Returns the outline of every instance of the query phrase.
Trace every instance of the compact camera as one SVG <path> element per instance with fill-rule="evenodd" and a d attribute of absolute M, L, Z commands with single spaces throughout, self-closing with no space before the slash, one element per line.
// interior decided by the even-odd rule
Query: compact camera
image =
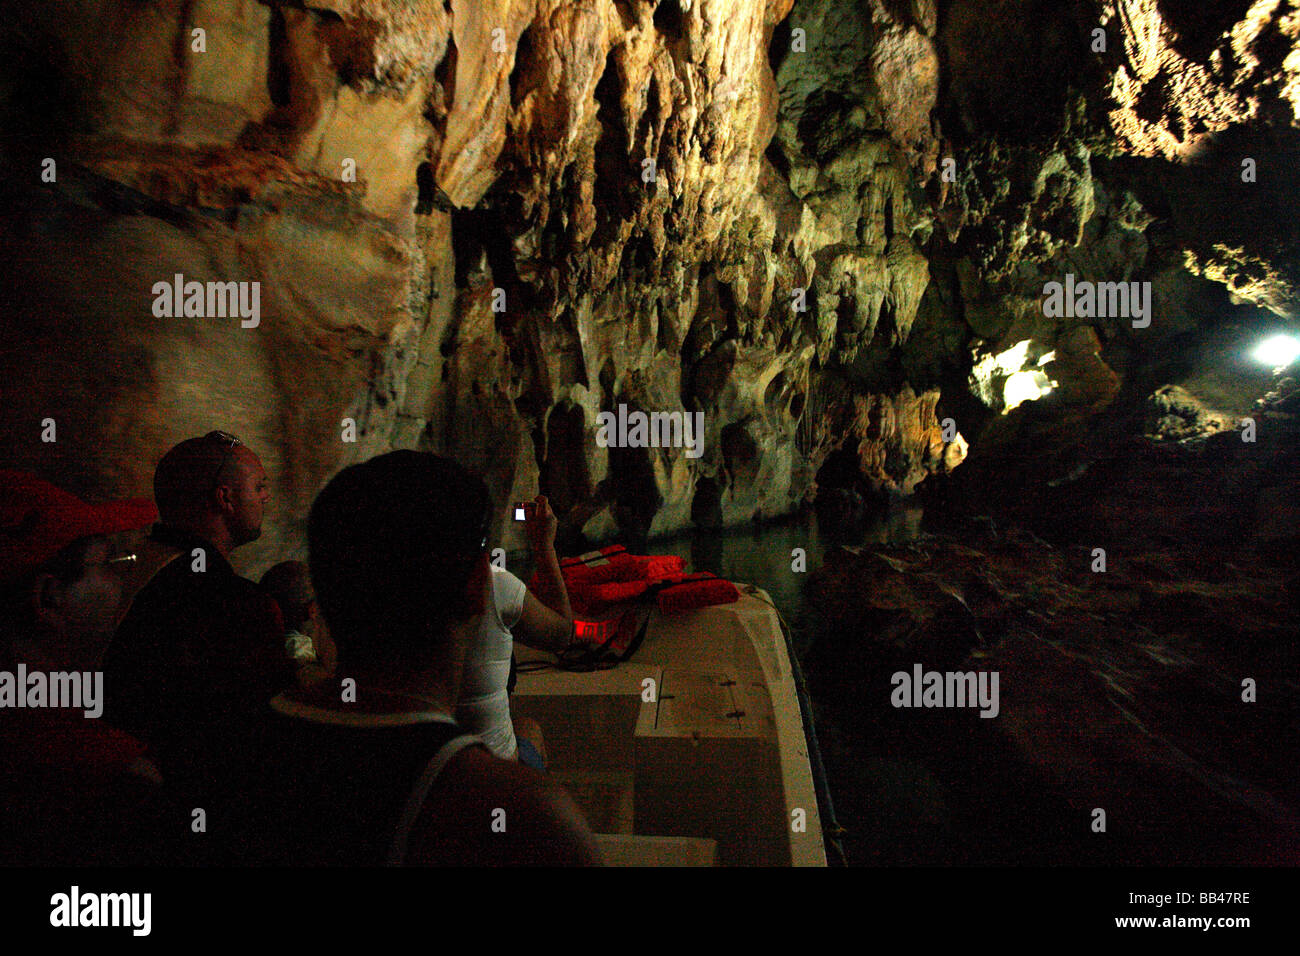
<path fill-rule="evenodd" d="M 513 511 L 515 522 L 523 522 L 532 517 L 536 510 L 536 502 L 525 502 L 515 503 Z"/>

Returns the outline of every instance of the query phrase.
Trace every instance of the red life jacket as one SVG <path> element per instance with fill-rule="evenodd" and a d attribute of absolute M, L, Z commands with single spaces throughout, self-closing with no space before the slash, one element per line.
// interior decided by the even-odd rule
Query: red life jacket
<path fill-rule="evenodd" d="M 561 561 L 561 570 L 572 605 L 576 614 L 604 614 L 612 605 L 630 601 L 653 591 L 658 609 L 669 613 L 734 602 L 739 599 L 739 591 L 732 583 L 707 572 L 687 574 L 684 559 L 670 555 L 632 555 L 620 544 Z"/>
<path fill-rule="evenodd" d="M 594 658 L 580 656 L 570 663 L 575 670 L 611 666 L 634 653 L 645 633 L 650 613 L 640 599 L 652 593 L 658 610 L 671 613 L 738 601 L 739 592 L 735 585 L 708 572 L 687 574 L 683 558 L 669 555 L 631 555 L 619 544 L 574 557 L 561 559 L 561 571 L 575 616 L 575 630 L 578 644 L 597 649 Z"/>

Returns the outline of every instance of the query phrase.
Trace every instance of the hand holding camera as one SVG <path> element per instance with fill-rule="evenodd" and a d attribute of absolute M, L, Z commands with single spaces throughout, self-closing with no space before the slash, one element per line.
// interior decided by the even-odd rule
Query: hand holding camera
<path fill-rule="evenodd" d="M 545 552 L 552 548 L 558 525 L 558 521 L 545 496 L 539 494 L 533 501 L 519 502 L 513 506 L 514 521 L 524 523 L 524 530 L 534 553 Z"/>

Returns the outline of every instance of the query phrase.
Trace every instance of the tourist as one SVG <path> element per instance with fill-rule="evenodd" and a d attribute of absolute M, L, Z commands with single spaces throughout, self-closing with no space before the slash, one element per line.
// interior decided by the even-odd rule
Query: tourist
<path fill-rule="evenodd" d="M 309 683 L 325 679 L 333 674 L 334 666 L 333 648 L 321 620 L 307 565 L 300 561 L 284 561 L 270 568 L 261 578 L 258 586 L 275 601 L 281 612 L 285 628 L 285 653 L 300 665 L 299 681 Z"/>
<path fill-rule="evenodd" d="M 152 826 L 160 817 L 159 769 L 146 757 L 146 744 L 102 720 L 103 684 L 98 661 L 112 633 L 122 588 L 117 569 L 134 555 L 114 553 L 114 535 L 149 525 L 156 513 L 151 503 L 139 499 L 90 505 L 32 474 L 0 470 L 0 697 L 0 796 L 5 808 L 0 818 L 0 863 L 11 865 L 63 865 L 155 862 Z"/>
<path fill-rule="evenodd" d="M 155 470 L 154 493 L 161 519 L 149 537 L 168 557 L 134 599 L 105 658 L 106 720 L 151 744 L 165 779 L 194 810 L 193 826 L 176 835 L 194 849 L 193 860 L 218 859 L 231 812 L 243 805 L 233 767 L 245 749 L 253 746 L 269 713 L 269 699 L 295 678 L 295 667 L 284 651 L 284 628 L 277 604 L 253 583 L 235 572 L 228 559 L 234 549 L 258 538 L 269 493 L 269 481 L 258 456 L 232 435 L 216 431 L 180 443 L 163 456 Z"/>
<path fill-rule="evenodd" d="M 574 621 L 554 545 L 558 522 L 545 496 L 540 495 L 526 507 L 525 530 L 537 570 L 534 580 L 537 594 L 530 593 L 523 581 L 505 569 L 492 565 L 491 596 L 478 638 L 467 651 L 464 679 L 456 713 L 457 721 L 469 731 L 481 737 L 495 755 L 508 759 L 516 759 L 539 770 L 545 767 L 545 754 L 540 727 L 532 720 L 512 721 L 509 704 L 513 641 L 557 654 L 569 649 L 574 639 Z"/>
<path fill-rule="evenodd" d="M 586 864 L 599 862 L 593 837 L 569 797 L 547 777 L 514 761 L 498 758 L 452 719 L 467 646 L 477 639 L 491 584 L 485 541 L 492 507 L 482 480 L 445 457 L 398 450 L 341 471 L 321 492 L 311 510 L 308 530 L 311 577 L 338 654 L 337 681 L 311 688 L 292 688 L 272 701 L 280 722 L 255 775 L 262 784 L 251 802 L 264 810 L 259 828 L 245 843 L 262 849 L 256 861 L 302 865 L 429 864 Z"/>

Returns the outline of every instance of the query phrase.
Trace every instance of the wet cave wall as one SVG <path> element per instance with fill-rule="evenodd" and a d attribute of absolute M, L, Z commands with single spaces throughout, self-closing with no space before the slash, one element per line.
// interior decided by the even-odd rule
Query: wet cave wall
<path fill-rule="evenodd" d="M 1275 382 L 1226 360 L 1248 336 L 1291 319 L 1300 294 L 1293 176 L 1300 91 L 1299 13 L 1292 2 L 869 0 L 55 0 L 13 11 L 1 32 L 5 215 L 0 369 L 7 405 L 2 437 L 11 459 L 87 495 L 147 493 L 154 462 L 172 442 L 219 426 L 241 435 L 266 461 L 275 495 L 262 538 L 240 556 L 253 569 L 301 549 L 303 516 L 315 492 L 339 467 L 394 447 L 450 452 L 485 475 L 498 501 L 547 492 L 570 542 L 721 527 L 790 514 L 821 498 L 855 513 L 911 493 L 976 513 L 1032 510 L 1136 434 L 1155 444 L 1230 432 Z M 1042 287 L 1070 273 L 1080 280 L 1151 282 L 1150 326 L 1136 329 L 1127 316 L 1047 317 Z M 600 447 L 596 415 L 618 408 L 704 413 L 703 451 Z M 158 313 L 155 286 L 183 280 L 260 283 L 258 319 Z M 1006 380 L 1036 371 L 1057 384 L 1051 393 L 1007 411 Z M 1250 480 L 1261 495 L 1278 482 L 1258 469 Z M 519 545 L 503 516 L 499 539 Z"/>

